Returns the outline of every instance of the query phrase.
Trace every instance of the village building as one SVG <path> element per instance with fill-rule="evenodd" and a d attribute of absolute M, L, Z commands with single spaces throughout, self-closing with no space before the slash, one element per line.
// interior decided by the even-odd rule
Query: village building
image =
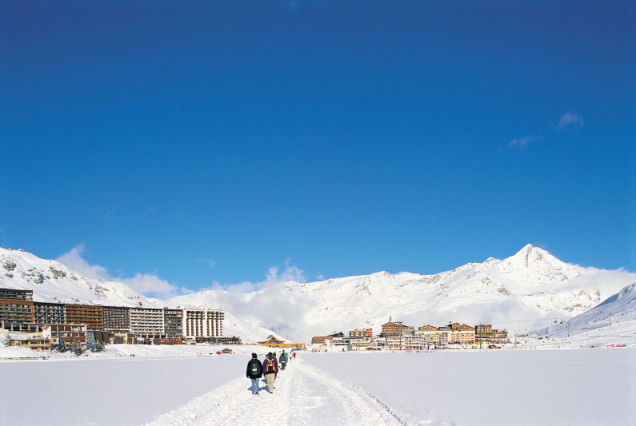
<path fill-rule="evenodd" d="M 488 342 L 494 337 L 494 335 L 491 324 L 481 323 L 475 326 L 475 340 L 477 343 Z"/>
<path fill-rule="evenodd" d="M 409 334 L 413 331 L 413 327 L 409 327 L 405 325 L 400 321 L 393 321 L 390 317 L 387 323 L 382 324 L 382 336 L 396 336 L 400 335 Z"/>
<path fill-rule="evenodd" d="M 508 334 L 507 336 L 507 331 L 503 330 L 493 330 L 493 336 L 491 342 L 497 344 L 502 344 L 509 343 Z"/>
<path fill-rule="evenodd" d="M 50 324 L 51 337 L 54 345 L 58 343 L 60 339 L 67 344 L 77 343 L 85 347 L 86 344 L 87 326 L 83 324 Z"/>
<path fill-rule="evenodd" d="M 372 328 L 368 328 L 366 329 L 362 329 L 350 330 L 349 332 L 349 336 L 352 337 L 366 337 L 370 338 L 373 337 L 373 332 Z"/>
<path fill-rule="evenodd" d="M 344 333 L 342 332 L 336 332 L 326 336 L 316 336 L 312 337 L 311 345 L 317 345 L 326 344 L 326 341 L 330 339 L 336 338 L 340 338 L 344 337 Z"/>
<path fill-rule="evenodd" d="M 37 350 L 50 349 L 53 343 L 51 336 L 50 326 L 41 326 L 33 324 L 23 325 L 12 325 L 9 330 L 3 330 L 3 334 L 7 334 L 8 346 L 22 346 Z"/>
<path fill-rule="evenodd" d="M 286 342 L 283 340 L 279 339 L 272 335 L 271 334 L 268 338 L 263 341 L 258 342 L 258 344 L 263 346 L 270 347 L 283 348 L 304 349 L 306 344 L 302 343 L 294 343 Z"/>

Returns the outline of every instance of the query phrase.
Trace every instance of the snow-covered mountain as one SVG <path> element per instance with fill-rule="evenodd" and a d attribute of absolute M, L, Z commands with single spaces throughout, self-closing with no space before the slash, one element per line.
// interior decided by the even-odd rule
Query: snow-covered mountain
<path fill-rule="evenodd" d="M 527 245 L 514 255 L 503 260 L 490 258 L 481 263 L 470 263 L 451 270 L 432 275 L 423 275 L 405 272 L 396 274 L 385 272 L 305 283 L 291 282 L 276 282 L 263 284 L 256 289 L 245 291 L 241 286 L 209 289 L 164 300 L 144 298 L 122 282 L 86 278 L 55 261 L 41 259 L 24 251 L 0 249 L 0 287 L 33 289 L 35 300 L 135 306 L 201 306 L 224 307 L 226 314 L 225 335 L 236 334 L 248 341 L 257 341 L 273 333 L 290 339 L 304 341 L 315 335 L 370 326 L 376 333 L 389 316 L 415 326 L 426 324 L 441 325 L 453 320 L 472 324 L 482 321 L 491 322 L 495 328 L 504 328 L 517 333 L 538 329 L 558 320 L 569 319 L 590 309 L 636 280 L 636 274 L 621 270 L 604 270 L 565 263 L 541 248 Z"/>
<path fill-rule="evenodd" d="M 34 301 L 62 303 L 81 303 L 120 306 L 161 308 L 165 306 L 177 306 L 162 300 L 145 297 L 132 289 L 124 283 L 113 280 L 104 280 L 97 278 L 88 278 L 57 261 L 43 259 L 23 250 L 16 250 L 0 248 L 0 287 L 7 288 L 34 290 Z M 261 340 L 274 332 L 246 321 L 242 318 L 234 316 L 232 312 L 225 311 L 224 335 L 239 335 L 244 341 L 253 342 Z M 201 302 L 195 301 L 182 306 L 200 306 Z M 223 306 L 216 304 L 208 305 L 215 308 Z"/>
<path fill-rule="evenodd" d="M 311 336 L 369 326 L 379 333 L 381 324 L 391 318 L 416 326 L 427 324 L 441 325 L 453 320 L 472 324 L 482 321 L 491 322 L 495 328 L 505 328 L 513 332 L 523 332 L 545 326 L 556 318 L 566 319 L 586 311 L 631 282 L 636 281 L 636 274 L 621 270 L 611 271 L 583 267 L 563 262 L 541 248 L 526 245 L 517 254 L 502 260 L 490 258 L 482 263 L 470 263 L 447 272 L 431 275 L 380 272 L 368 275 L 347 277 L 308 283 L 287 282 L 270 284 L 251 292 L 232 292 L 231 288 L 207 290 L 173 298 L 171 302 L 192 303 L 198 301 L 222 305 L 238 315 L 249 317 L 263 326 L 295 339 L 307 340 Z"/>
<path fill-rule="evenodd" d="M 632 283 L 593 308 L 566 321 L 557 322 L 546 328 L 540 330 L 535 333 L 542 336 L 561 337 L 566 337 L 575 342 L 584 341 L 588 343 L 606 344 L 611 343 L 636 344 L 636 283 Z"/>
<path fill-rule="evenodd" d="M 83 303 L 126 306 L 163 307 L 162 301 L 147 298 L 137 293 L 124 283 L 84 277 L 79 273 L 70 269 L 58 261 L 43 259 L 23 250 L 16 250 L 0 248 L 0 286 L 7 288 L 34 290 L 34 300 L 45 302 L 70 303 Z"/>

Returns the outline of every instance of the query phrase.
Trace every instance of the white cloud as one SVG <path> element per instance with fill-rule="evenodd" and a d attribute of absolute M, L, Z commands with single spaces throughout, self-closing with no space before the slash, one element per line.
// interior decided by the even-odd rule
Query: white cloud
<path fill-rule="evenodd" d="M 124 278 L 120 280 L 139 293 L 149 296 L 163 298 L 167 298 L 175 295 L 179 289 L 175 286 L 166 281 L 161 279 L 156 274 L 145 274 L 137 273 L 131 278 Z"/>
<path fill-rule="evenodd" d="M 579 129 L 584 126 L 584 119 L 579 115 L 573 113 L 567 112 L 560 117 L 559 121 L 556 125 L 556 129 L 559 131 L 567 129 L 571 127 Z"/>
<path fill-rule="evenodd" d="M 279 267 L 269 267 L 267 273 L 265 283 L 290 282 L 288 281 L 301 282 L 305 282 L 304 271 L 298 267 L 294 265 L 290 265 L 290 259 L 286 259 L 284 263 L 285 267 L 281 273 L 279 273 Z"/>
<path fill-rule="evenodd" d="M 112 281 L 119 281 L 129 286 L 134 290 L 146 296 L 166 298 L 189 292 L 189 290 L 184 288 L 179 288 L 160 278 L 155 274 L 147 274 L 137 273 L 131 278 L 114 277 L 109 274 L 106 268 L 100 265 L 90 265 L 82 256 L 85 247 L 84 244 L 78 244 L 69 251 L 55 259 L 73 270 L 88 278 Z"/>
<path fill-rule="evenodd" d="M 108 275 L 106 268 L 99 265 L 90 265 L 82 256 L 85 247 L 84 244 L 78 244 L 69 251 L 59 256 L 56 260 L 60 262 L 84 276 L 89 278 L 106 280 L 111 278 Z"/>
<path fill-rule="evenodd" d="M 524 137 L 518 138 L 514 138 L 506 145 L 509 147 L 520 147 L 522 148 L 535 141 L 536 141 L 536 138 L 531 136 L 526 136 Z"/>

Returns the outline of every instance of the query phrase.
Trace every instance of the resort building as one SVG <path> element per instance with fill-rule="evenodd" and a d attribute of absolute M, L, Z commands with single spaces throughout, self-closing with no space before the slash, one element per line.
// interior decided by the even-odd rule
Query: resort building
<path fill-rule="evenodd" d="M 411 333 L 413 331 L 413 327 L 409 327 L 405 325 L 400 321 L 392 321 L 390 317 L 389 322 L 382 324 L 382 336 L 397 336 Z"/>
<path fill-rule="evenodd" d="M 0 299 L 0 326 L 7 328 L 11 325 L 16 325 L 29 323 L 33 323 L 34 319 L 33 307 L 33 303 L 31 300 L 17 299 Z"/>
<path fill-rule="evenodd" d="M 8 346 L 24 346 L 39 350 L 46 349 L 50 349 L 53 342 L 52 340 L 50 326 L 40 326 L 33 324 L 29 324 L 24 326 L 19 325 L 11 326 L 10 330 L 3 330 L 3 334 L 8 334 Z"/>
<path fill-rule="evenodd" d="M 352 330 L 349 331 L 349 336 L 352 337 L 367 337 L 371 338 L 373 335 L 373 331 L 370 327 L 366 329 Z"/>
<path fill-rule="evenodd" d="M 164 309 L 144 308 L 130 308 L 130 325 L 131 333 L 137 336 L 145 338 L 160 338 L 165 335 L 164 322 Z"/>
<path fill-rule="evenodd" d="M 483 323 L 481 323 L 475 326 L 475 340 L 477 343 L 490 341 L 494 336 L 493 330 L 492 329 L 492 325 Z"/>
<path fill-rule="evenodd" d="M 0 288 L 0 299 L 22 300 L 25 301 L 33 301 L 33 290 L 25 290 L 4 288 Z"/>
<path fill-rule="evenodd" d="M 86 325 L 80 324 L 50 324 L 50 331 L 53 344 L 57 344 L 61 338 L 66 344 L 77 343 L 82 345 L 86 345 L 86 341 L 87 329 Z"/>
<path fill-rule="evenodd" d="M 184 335 L 183 329 L 184 315 L 184 309 L 176 309 L 164 308 L 164 322 L 165 332 L 166 338 L 171 339 L 181 339 Z"/>
<path fill-rule="evenodd" d="M 67 322 L 65 305 L 56 303 L 34 302 L 34 323 L 42 325 L 49 324 L 63 324 Z"/>
<path fill-rule="evenodd" d="M 89 330 L 103 330 L 104 328 L 103 306 L 99 305 L 66 304 L 65 303 L 66 317 L 66 323 L 73 324 L 85 324 Z"/>
<path fill-rule="evenodd" d="M 104 330 L 112 331 L 114 330 L 123 331 L 130 330 L 130 307 L 108 306 L 104 306 L 103 308 Z"/>
<path fill-rule="evenodd" d="M 183 316 L 183 335 L 186 339 L 190 339 L 218 337 L 222 336 L 222 321 L 224 318 L 224 312 L 217 310 L 209 310 L 205 309 L 197 310 L 193 310 L 185 309 Z"/>

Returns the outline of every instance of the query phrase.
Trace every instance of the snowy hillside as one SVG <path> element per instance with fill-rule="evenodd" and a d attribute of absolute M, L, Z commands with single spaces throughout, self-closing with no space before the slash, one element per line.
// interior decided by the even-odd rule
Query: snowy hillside
<path fill-rule="evenodd" d="M 148 299 L 139 294 L 123 283 L 92 278 L 87 278 L 67 267 L 58 261 L 42 259 L 26 251 L 0 248 L 0 286 L 7 288 L 34 290 L 34 300 L 45 302 L 78 303 L 130 306 L 161 307 L 163 302 L 153 299 Z"/>
<path fill-rule="evenodd" d="M 603 344 L 614 343 L 636 345 L 636 282 L 627 286 L 597 306 L 569 320 L 556 323 L 537 332 L 537 334 L 563 338 L 569 336 L 569 340 L 576 342 L 584 341 L 588 343 Z"/>
<path fill-rule="evenodd" d="M 97 278 L 88 278 L 57 261 L 43 259 L 25 251 L 0 248 L 0 287 L 9 288 L 34 290 L 34 301 L 64 303 L 81 303 L 117 306 L 139 306 L 157 308 L 161 308 L 165 306 L 176 306 L 165 301 L 146 297 L 136 292 L 124 283 L 112 280 L 104 280 Z M 253 324 L 235 316 L 232 312 L 225 311 L 224 334 L 228 336 L 234 335 L 239 336 L 244 340 L 250 342 L 261 340 L 274 333 L 270 330 Z M 199 301 L 195 303 L 182 305 L 195 307 L 201 305 Z M 210 304 L 214 309 L 223 306 L 218 304 Z"/>
<path fill-rule="evenodd" d="M 223 305 L 236 314 L 291 338 L 306 340 L 311 336 L 363 327 L 372 327 L 376 333 L 380 331 L 380 325 L 388 320 L 389 316 L 415 326 L 426 324 L 442 325 L 452 320 L 472 324 L 485 320 L 500 328 L 506 328 L 513 332 L 523 332 L 545 326 L 556 318 L 566 319 L 584 312 L 636 279 L 636 274 L 620 270 L 612 271 L 581 267 L 563 262 L 542 249 L 528 245 L 514 255 L 502 260 L 490 258 L 482 263 L 470 263 L 452 270 L 433 275 L 379 272 L 370 275 L 347 277 L 308 283 L 291 282 L 270 284 L 258 290 L 249 292 L 234 292 L 222 289 L 207 290 L 173 298 L 170 302 L 185 303 L 203 302 Z"/>
<path fill-rule="evenodd" d="M 497 328 L 505 328 L 516 334 L 545 327 L 556 320 L 568 319 L 581 314 L 636 280 L 636 274 L 620 270 L 610 271 L 567 264 L 542 249 L 528 245 L 514 255 L 502 260 L 490 258 L 481 263 L 470 263 L 449 271 L 431 275 L 380 272 L 368 275 L 339 278 L 310 283 L 274 282 L 262 285 L 255 290 L 245 291 L 242 286 L 209 289 L 164 300 L 145 298 L 122 282 L 87 278 L 56 261 L 46 260 L 24 251 L 0 249 L 0 286 L 34 290 L 34 300 L 115 305 L 159 307 L 168 306 L 199 306 L 224 307 L 226 314 L 223 334 L 241 336 L 244 340 L 254 342 L 275 333 L 291 340 L 305 341 L 314 335 L 371 326 L 377 334 L 389 317 L 416 326 L 427 324 L 440 325 L 453 321 L 475 324 L 480 321 L 490 322 Z"/>

